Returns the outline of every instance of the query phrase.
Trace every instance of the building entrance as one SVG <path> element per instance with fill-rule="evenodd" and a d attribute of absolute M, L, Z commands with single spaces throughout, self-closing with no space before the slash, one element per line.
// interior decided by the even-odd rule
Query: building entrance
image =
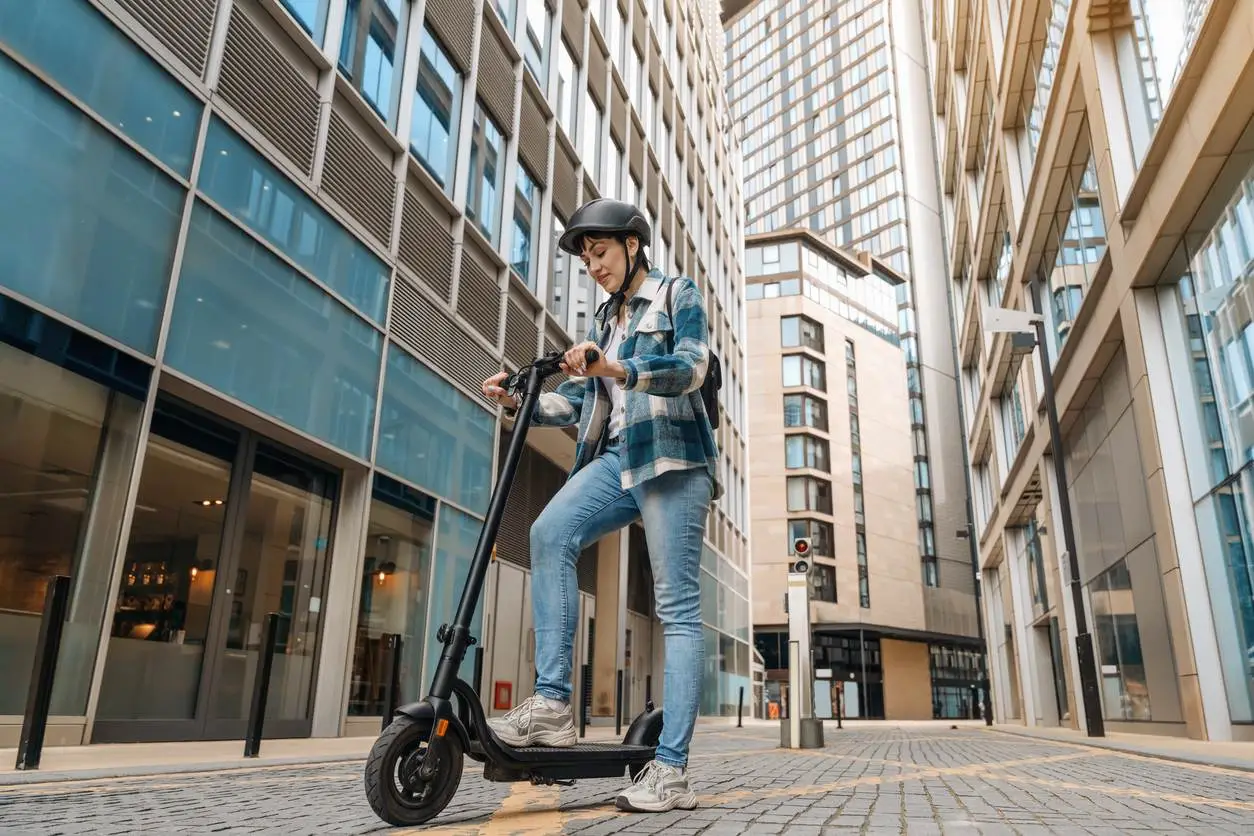
<path fill-rule="evenodd" d="M 310 734 L 313 686 L 338 479 L 337 473 L 246 430 L 233 427 L 171 400 L 161 399 L 156 405 L 112 619 L 92 741 L 109 742 L 242 738 L 264 641 L 268 613 L 281 613 L 267 707 L 266 737 L 301 737 Z"/>

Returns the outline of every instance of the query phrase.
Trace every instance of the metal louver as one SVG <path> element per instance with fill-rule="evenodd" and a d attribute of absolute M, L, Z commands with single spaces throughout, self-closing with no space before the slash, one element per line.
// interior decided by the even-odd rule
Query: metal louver
<path fill-rule="evenodd" d="M 506 137 L 514 135 L 514 108 L 516 80 L 514 65 L 506 49 L 491 26 L 484 25 L 481 36 L 478 86 L 479 97 L 497 121 L 502 132 Z"/>
<path fill-rule="evenodd" d="M 505 359 L 516 367 L 521 367 L 535 359 L 539 330 L 535 322 L 535 315 L 516 299 L 512 298 L 508 301 L 505 334 Z"/>
<path fill-rule="evenodd" d="M 486 402 L 480 391 L 482 381 L 496 373 L 500 367 L 498 362 L 452 320 L 425 298 L 417 288 L 403 275 L 396 280 L 390 323 L 391 332 L 432 365 L 443 369 L 469 392 Z"/>
<path fill-rule="evenodd" d="M 524 90 L 520 123 L 519 152 L 529 171 L 541 187 L 548 187 L 548 174 L 549 136 L 548 123 L 540 104 L 538 104 L 529 90 Z"/>
<path fill-rule="evenodd" d="M 217 0 L 117 0 L 119 4 L 156 37 L 159 42 L 168 49 L 199 76 L 204 74 L 212 32 Z"/>
<path fill-rule="evenodd" d="M 300 75 L 287 60 L 237 5 L 232 13 L 227 35 L 218 88 L 223 99 L 243 115 L 294 164 L 307 174 L 311 173 L 317 134 L 319 103 L 317 92 Z"/>
<path fill-rule="evenodd" d="M 407 186 L 402 207 L 398 260 L 403 270 L 411 271 L 416 278 L 435 291 L 446 302 L 451 302 L 454 244 L 447 224 L 440 221 L 425 206 L 413 187 Z"/>
<path fill-rule="evenodd" d="M 629 163 L 631 172 L 638 182 L 644 182 L 645 137 L 643 129 L 632 119 L 632 125 L 633 133 Z"/>
<path fill-rule="evenodd" d="M 553 203 L 559 214 L 568 220 L 577 208 L 577 160 L 570 155 L 563 145 L 558 143 L 554 168 L 554 174 Z"/>
<path fill-rule="evenodd" d="M 610 126 L 612 135 L 620 147 L 625 147 L 627 138 L 627 116 L 628 108 L 626 96 L 615 83 L 611 88 Z"/>
<path fill-rule="evenodd" d="M 390 245 L 396 198 L 396 181 L 392 171 L 338 112 L 332 111 L 330 122 L 325 164 L 322 175 L 322 188 L 369 231 L 385 249 L 390 249 Z"/>
<path fill-rule="evenodd" d="M 452 60 L 463 74 L 469 73 L 473 56 L 473 41 L 476 10 L 474 4 L 457 0 L 427 0 L 425 7 L 425 19 L 435 31 L 446 48 Z"/>
<path fill-rule="evenodd" d="M 526 569 L 531 567 L 529 542 L 531 526 L 552 498 L 566 482 L 567 474 L 542 454 L 525 445 L 517 472 L 517 478 L 509 495 L 496 543 L 498 559 Z M 500 457 L 503 459 L 513 432 L 502 431 Z"/>
<path fill-rule="evenodd" d="M 581 4 L 575 0 L 564 0 L 562 15 L 562 33 L 563 39 L 569 47 L 577 64 L 582 67 L 584 56 L 584 19 L 585 13 Z"/>
<path fill-rule="evenodd" d="M 497 345 L 500 322 L 501 291 L 494 271 L 490 272 L 475 256 L 470 246 L 464 246 L 462 256 L 457 306 L 458 313 L 491 344 Z"/>

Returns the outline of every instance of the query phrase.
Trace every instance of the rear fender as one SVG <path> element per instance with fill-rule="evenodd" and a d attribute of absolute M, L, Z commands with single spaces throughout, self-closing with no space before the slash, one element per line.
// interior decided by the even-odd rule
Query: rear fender
<path fill-rule="evenodd" d="M 663 724 L 663 710 L 655 708 L 650 701 L 644 710 L 633 721 L 628 729 L 623 741 L 624 744 L 646 746 L 655 748 L 658 744 Z"/>

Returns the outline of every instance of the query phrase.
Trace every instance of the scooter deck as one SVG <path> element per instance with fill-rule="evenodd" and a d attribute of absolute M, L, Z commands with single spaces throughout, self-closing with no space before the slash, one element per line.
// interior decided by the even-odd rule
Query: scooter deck
<path fill-rule="evenodd" d="M 517 748 L 502 745 L 516 760 L 523 762 L 530 762 L 560 760 L 634 761 L 640 759 L 651 759 L 655 751 L 654 747 L 616 743 L 580 743 L 570 747 L 547 747 L 541 746 Z"/>

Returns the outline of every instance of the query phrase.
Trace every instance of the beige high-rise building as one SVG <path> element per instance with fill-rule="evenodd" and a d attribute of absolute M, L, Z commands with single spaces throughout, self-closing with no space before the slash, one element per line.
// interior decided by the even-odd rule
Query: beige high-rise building
<path fill-rule="evenodd" d="M 1254 4 L 1238 0 L 1155 2 L 1148 0 L 923 0 L 935 110 L 954 327 L 960 351 L 964 437 L 970 458 L 997 719 L 1004 722 L 1087 729 L 1099 711 L 1107 730 L 1254 741 L 1254 260 Z M 1042 312 L 1046 345 L 990 330 L 993 307 Z M 1043 398 L 1048 371 L 1055 390 L 1061 437 L 1052 434 Z M 1076 639 L 1093 647 L 1095 663 L 1085 664 Z"/>
<path fill-rule="evenodd" d="M 970 716 L 978 699 L 980 653 L 965 468 L 957 415 L 956 355 L 949 321 L 944 254 L 922 16 L 918 0 L 832 0 L 817 4 L 791 0 L 737 0 L 724 5 L 729 105 L 743 138 L 747 294 L 749 301 L 750 398 L 767 412 L 756 419 L 763 435 L 750 435 L 755 571 L 754 618 L 756 642 L 776 694 L 786 676 L 787 646 L 780 599 L 791 529 L 813 529 L 822 543 L 828 524 L 836 526 L 831 546 L 838 603 L 816 601 L 811 617 L 817 668 L 838 672 L 859 694 L 849 707 L 869 716 Z M 844 379 L 846 327 L 858 346 L 870 339 L 856 365 L 863 386 L 885 387 L 868 393 L 877 427 L 901 429 L 868 440 L 862 454 L 890 469 L 867 475 L 864 531 L 855 532 L 849 433 L 833 433 L 831 466 L 813 477 L 833 491 L 834 520 L 818 519 L 788 510 L 785 497 L 794 474 L 779 470 L 780 444 L 768 440 L 785 432 L 780 397 L 780 317 L 803 313 L 832 332 L 821 362 L 832 381 Z M 922 695 L 912 707 L 896 702 L 892 680 L 898 657 L 910 673 L 900 689 Z M 845 265 L 839 270 L 807 273 L 803 251 Z M 824 400 L 839 424 L 847 410 L 843 390 Z M 872 331 L 883 331 L 888 343 L 852 322 L 878 316 Z M 870 585 L 870 607 L 859 607 L 860 583 Z M 876 271 L 898 285 L 884 294 Z M 765 263 L 766 252 L 778 247 L 781 262 Z M 852 253 L 870 253 L 876 267 L 858 260 Z M 766 291 L 798 299 L 763 298 Z M 788 427 L 789 436 L 812 430 Z M 898 486 L 899 464 L 908 478 Z M 878 314 L 865 307 L 875 297 Z M 872 501 L 874 490 L 889 503 Z"/>

